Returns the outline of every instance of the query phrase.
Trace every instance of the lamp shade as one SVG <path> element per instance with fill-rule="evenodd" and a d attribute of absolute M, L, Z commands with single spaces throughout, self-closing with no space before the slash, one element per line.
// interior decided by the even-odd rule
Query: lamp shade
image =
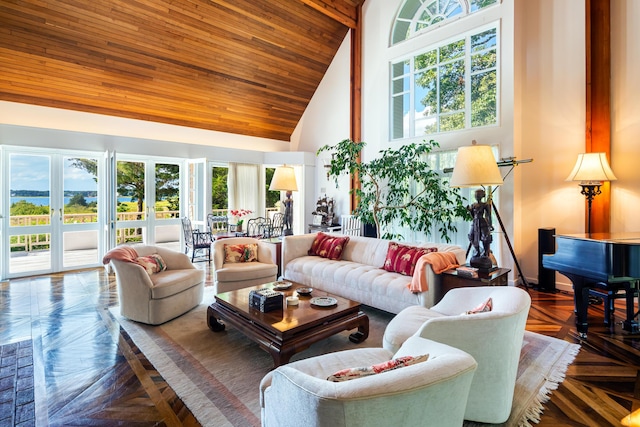
<path fill-rule="evenodd" d="M 298 191 L 294 168 L 289 166 L 283 165 L 285 166 L 277 167 L 272 178 L 269 189 L 273 191 Z"/>
<path fill-rule="evenodd" d="M 497 163 L 490 146 L 484 145 L 473 145 L 458 148 L 456 160 L 450 182 L 451 187 L 470 187 L 484 185 L 501 185 L 503 182 Z"/>
<path fill-rule="evenodd" d="M 599 182 L 606 181 L 612 181 L 617 179 L 611 169 L 607 160 L 606 153 L 600 152 L 602 153 L 587 153 L 579 154 L 575 166 L 565 181 Z"/>

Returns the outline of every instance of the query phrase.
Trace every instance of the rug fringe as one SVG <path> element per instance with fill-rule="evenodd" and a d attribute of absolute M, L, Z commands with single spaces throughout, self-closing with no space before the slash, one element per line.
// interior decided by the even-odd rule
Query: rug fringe
<path fill-rule="evenodd" d="M 539 391 L 533 403 L 527 410 L 524 416 L 519 423 L 517 427 L 533 427 L 531 423 L 538 424 L 541 420 L 541 416 L 543 412 L 544 408 L 543 404 L 549 401 L 551 393 L 558 388 L 560 383 L 565 379 L 568 367 L 575 359 L 581 348 L 579 344 L 570 344 L 566 351 L 553 367 L 545 379 L 545 382 Z"/>

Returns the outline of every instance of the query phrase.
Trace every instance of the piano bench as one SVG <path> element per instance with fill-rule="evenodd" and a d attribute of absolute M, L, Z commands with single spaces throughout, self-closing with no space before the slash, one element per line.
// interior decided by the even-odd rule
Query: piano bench
<path fill-rule="evenodd" d="M 603 283 L 596 285 L 602 287 L 594 288 L 589 288 L 589 294 L 593 296 L 602 298 L 604 302 L 604 324 L 608 326 L 612 322 L 615 308 L 615 299 L 626 298 L 626 292 L 624 288 L 625 284 L 623 283 Z M 635 287 L 632 291 L 635 299 L 640 297 L 637 280 L 635 283 Z M 640 304 L 640 298 L 638 303 Z"/>

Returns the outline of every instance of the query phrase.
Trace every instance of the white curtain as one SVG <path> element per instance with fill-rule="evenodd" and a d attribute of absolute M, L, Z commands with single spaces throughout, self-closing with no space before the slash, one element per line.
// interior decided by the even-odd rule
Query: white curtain
<path fill-rule="evenodd" d="M 244 218 L 246 219 L 260 216 L 264 216 L 264 205 L 265 191 L 264 178 L 261 172 L 262 169 L 260 165 L 252 164 L 229 163 L 228 168 L 228 205 L 229 209 L 247 209 L 253 212 L 253 213 Z"/>

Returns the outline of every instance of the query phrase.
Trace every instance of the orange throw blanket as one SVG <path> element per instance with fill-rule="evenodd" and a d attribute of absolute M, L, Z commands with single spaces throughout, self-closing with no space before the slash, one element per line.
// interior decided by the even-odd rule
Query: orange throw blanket
<path fill-rule="evenodd" d="M 113 259 L 128 262 L 134 262 L 138 258 L 138 254 L 135 249 L 129 246 L 124 245 L 115 248 L 107 252 L 102 259 L 102 263 L 106 265 Z"/>
<path fill-rule="evenodd" d="M 430 265 L 435 274 L 439 274 L 446 270 L 458 267 L 456 255 L 452 252 L 431 252 L 418 259 L 411 282 L 408 287 L 413 293 L 424 292 L 428 290 L 428 285 L 425 270 L 426 266 Z"/>

